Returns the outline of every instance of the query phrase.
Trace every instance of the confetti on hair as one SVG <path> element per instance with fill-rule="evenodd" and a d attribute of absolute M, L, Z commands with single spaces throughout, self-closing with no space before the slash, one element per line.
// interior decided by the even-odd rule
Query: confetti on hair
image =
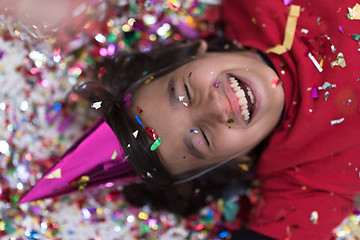
<path fill-rule="evenodd" d="M 142 127 L 143 125 L 143 124 L 140 119 L 138 115 L 135 115 L 135 117 L 138 122 Z"/>
<path fill-rule="evenodd" d="M 278 84 L 280 80 L 279 77 L 275 76 L 272 80 L 272 84 L 271 82 L 272 88 L 276 88 L 276 87 Z"/>
<path fill-rule="evenodd" d="M 317 224 L 318 222 L 318 220 L 319 216 L 317 211 L 314 211 L 311 213 L 310 220 L 313 224 Z"/>
<path fill-rule="evenodd" d="M 150 76 L 145 82 L 145 84 L 149 84 L 154 78 L 154 76 Z"/>
<path fill-rule="evenodd" d="M 132 93 L 127 93 L 124 98 L 123 100 L 125 103 L 125 108 L 126 108 L 130 107 L 131 103 L 131 101 L 130 100 L 132 95 L 130 94 Z"/>
<path fill-rule="evenodd" d="M 148 172 L 146 173 L 147 177 L 152 178 L 154 177 Z"/>
<path fill-rule="evenodd" d="M 341 119 L 338 119 L 330 121 L 330 124 L 333 125 L 342 123 L 344 120 L 344 118 L 339 118 Z"/>
<path fill-rule="evenodd" d="M 312 100 L 313 99 L 317 99 L 319 96 L 317 91 L 317 87 L 314 85 L 311 95 Z"/>
<path fill-rule="evenodd" d="M 190 129 L 190 133 L 196 133 L 197 135 L 198 131 L 199 130 Z"/>
<path fill-rule="evenodd" d="M 151 139 L 155 141 L 158 139 L 158 136 L 155 130 L 149 127 L 147 127 L 145 128 L 146 132 Z"/>
<path fill-rule="evenodd" d="M 152 151 L 156 150 L 160 145 L 161 143 L 161 138 L 157 138 L 159 139 L 155 139 L 157 140 L 151 145 L 150 150 Z"/>
<path fill-rule="evenodd" d="M 331 62 L 331 67 L 337 66 L 341 66 L 339 67 L 343 68 L 347 65 L 346 64 L 343 53 L 339 52 L 341 53 L 338 53 L 337 58 L 335 61 Z"/>
<path fill-rule="evenodd" d="M 111 158 L 113 160 L 117 157 L 118 153 L 118 152 L 119 151 L 115 150 L 112 155 Z"/>
<path fill-rule="evenodd" d="M 322 73 L 323 69 L 312 54 L 311 52 L 308 52 L 308 56 L 315 66 L 320 73 L 321 71 Z"/>
<path fill-rule="evenodd" d="M 138 130 L 137 130 L 132 133 L 135 139 L 136 137 L 137 139 L 138 134 Z"/>
<path fill-rule="evenodd" d="M 91 107 L 96 109 L 96 110 L 100 108 L 101 108 L 102 101 L 98 101 L 100 102 L 96 102 L 91 105 Z"/>
<path fill-rule="evenodd" d="M 244 171 L 247 172 L 249 171 L 249 167 L 248 164 L 243 163 L 239 163 L 241 164 L 238 164 L 238 167 Z"/>
<path fill-rule="evenodd" d="M 360 4 L 358 3 L 357 2 L 353 8 L 348 7 L 350 8 L 348 8 L 349 13 L 347 15 L 348 19 L 353 20 L 360 20 Z"/>
<path fill-rule="evenodd" d="M 46 179 L 58 179 L 62 177 L 61 169 L 59 168 L 53 171 L 44 178 Z"/>
<path fill-rule="evenodd" d="M 99 69 L 98 76 L 96 77 L 100 78 L 107 73 L 107 69 L 104 67 L 100 67 Z"/>

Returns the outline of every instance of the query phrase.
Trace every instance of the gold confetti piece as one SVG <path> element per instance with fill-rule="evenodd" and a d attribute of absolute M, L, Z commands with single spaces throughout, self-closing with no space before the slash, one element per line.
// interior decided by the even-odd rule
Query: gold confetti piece
<path fill-rule="evenodd" d="M 246 164 L 241 163 L 237 165 L 239 166 L 238 167 L 244 171 L 247 172 L 249 171 L 249 166 Z"/>
<path fill-rule="evenodd" d="M 316 211 L 314 211 L 311 213 L 310 220 L 313 224 L 317 224 L 318 222 L 318 217 L 319 219 L 318 212 Z"/>
<path fill-rule="evenodd" d="M 134 138 L 137 138 L 138 134 L 138 130 L 134 131 L 133 134 Z"/>
<path fill-rule="evenodd" d="M 290 50 L 292 46 L 296 28 L 297 24 L 297 20 L 300 15 L 300 6 L 295 5 L 291 5 L 290 7 L 290 11 L 288 16 L 286 25 L 285 29 L 285 33 L 284 40 L 282 45 L 278 45 L 267 50 L 266 49 L 266 53 L 270 53 L 271 52 L 280 55 Z"/>
<path fill-rule="evenodd" d="M 341 53 L 338 53 L 337 58 L 335 61 L 331 62 L 331 67 L 333 68 L 335 66 L 339 66 L 343 68 L 347 65 L 346 64 L 343 53 L 339 52 Z"/>
<path fill-rule="evenodd" d="M 354 20 L 360 20 L 360 5 L 359 3 L 355 3 L 357 4 L 352 8 L 348 7 L 350 8 L 348 8 L 349 14 L 347 15 L 349 19 Z"/>
<path fill-rule="evenodd" d="M 57 179 L 62 177 L 61 169 L 59 168 L 53 171 L 44 178 L 46 179 Z"/>
<path fill-rule="evenodd" d="M 112 155 L 111 159 L 114 160 L 116 157 L 118 153 L 118 152 L 116 149 Z"/>
<path fill-rule="evenodd" d="M 78 180 L 76 180 L 70 184 L 73 185 L 71 186 L 77 187 L 79 191 L 83 191 L 87 185 L 87 183 L 90 179 L 90 177 L 85 175 L 81 176 Z"/>
<path fill-rule="evenodd" d="M 148 78 L 145 82 L 145 84 L 148 84 L 155 78 L 152 76 Z"/>

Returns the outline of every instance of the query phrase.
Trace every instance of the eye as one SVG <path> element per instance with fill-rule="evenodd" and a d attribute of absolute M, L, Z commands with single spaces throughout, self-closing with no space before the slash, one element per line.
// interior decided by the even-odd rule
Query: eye
<path fill-rule="evenodd" d="M 184 84 L 184 89 L 185 87 L 186 94 L 189 100 L 189 101 L 191 105 L 191 99 L 190 94 L 188 88 L 186 84 Z"/>
<path fill-rule="evenodd" d="M 210 146 L 210 143 L 203 130 L 200 128 L 200 130 L 204 138 L 207 143 L 208 146 Z"/>

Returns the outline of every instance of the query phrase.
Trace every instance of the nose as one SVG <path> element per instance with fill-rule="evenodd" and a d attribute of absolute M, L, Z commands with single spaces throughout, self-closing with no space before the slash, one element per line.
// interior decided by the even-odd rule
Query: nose
<path fill-rule="evenodd" d="M 214 91 L 210 92 L 206 98 L 205 98 L 200 102 L 194 106 L 193 107 L 191 113 L 194 122 L 205 122 L 222 123 L 226 123 L 227 119 L 227 115 L 229 107 L 229 103 L 226 103 L 226 99 L 224 99 L 217 91 Z"/>

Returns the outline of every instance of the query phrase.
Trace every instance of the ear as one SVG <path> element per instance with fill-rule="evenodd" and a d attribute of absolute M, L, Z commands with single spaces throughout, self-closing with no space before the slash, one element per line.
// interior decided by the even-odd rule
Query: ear
<path fill-rule="evenodd" d="M 197 51 L 197 55 L 202 55 L 207 51 L 208 47 L 207 42 L 203 40 L 198 41 L 200 42 L 200 44 Z"/>

